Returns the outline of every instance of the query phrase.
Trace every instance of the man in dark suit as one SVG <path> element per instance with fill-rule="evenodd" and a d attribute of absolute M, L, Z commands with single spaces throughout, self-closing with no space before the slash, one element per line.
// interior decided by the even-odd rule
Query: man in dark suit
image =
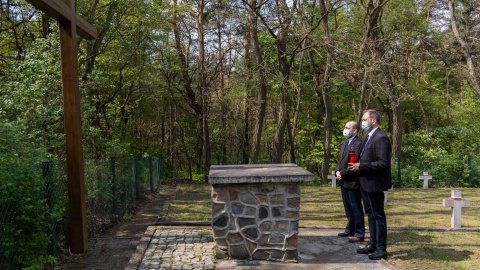
<path fill-rule="evenodd" d="M 364 215 L 360 187 L 357 173 L 354 172 L 348 169 L 348 162 L 349 152 L 353 152 L 358 157 L 361 141 L 357 135 L 359 126 L 355 121 L 351 121 L 346 123 L 343 134 L 347 139 L 342 145 L 339 155 L 338 163 L 335 169 L 336 178 L 339 180 L 344 208 L 347 219 L 347 224 L 344 232 L 339 233 L 338 236 L 344 237 L 351 236 L 349 242 L 354 243 L 364 241 L 365 228 Z"/>
<path fill-rule="evenodd" d="M 369 230 L 370 234 L 370 242 L 363 248 L 357 249 L 357 253 L 362 254 L 370 254 L 369 258 L 373 260 L 387 259 L 387 223 L 384 208 L 384 200 L 385 196 L 384 191 L 387 191 L 391 186 L 391 165 L 390 161 L 391 153 L 391 145 L 390 140 L 384 131 L 378 127 L 381 119 L 380 114 L 375 110 L 365 110 L 362 119 L 362 127 L 367 133 L 360 149 L 358 163 L 348 163 L 349 169 L 358 173 L 361 190 L 365 211 L 368 217 Z"/>

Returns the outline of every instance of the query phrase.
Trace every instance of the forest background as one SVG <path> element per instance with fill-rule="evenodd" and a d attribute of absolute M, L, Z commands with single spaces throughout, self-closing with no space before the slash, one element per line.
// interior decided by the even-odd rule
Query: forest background
<path fill-rule="evenodd" d="M 212 164 L 271 163 L 294 162 L 315 173 L 323 183 L 337 161 L 344 123 L 351 120 L 359 121 L 364 109 L 375 108 L 383 115 L 381 126 L 392 138 L 392 164 L 410 164 L 409 172 L 415 179 L 424 170 L 451 171 L 456 185 L 466 186 L 472 175 L 472 160 L 479 151 L 480 87 L 478 79 L 479 69 L 480 2 L 476 0 L 363 0 L 353 1 L 245 0 L 239 1 L 213 0 L 182 1 L 140 0 L 76 0 L 78 13 L 97 28 L 98 36 L 94 41 L 78 39 L 84 156 L 87 160 L 140 155 L 151 156 L 161 154 L 171 176 L 202 179 Z M 0 107 L 1 161 L 5 166 L 20 159 L 33 163 L 48 159 L 65 160 L 58 28 L 57 23 L 21 0 L 0 0 Z M 432 169 L 432 162 L 440 162 L 436 169 Z"/>
<path fill-rule="evenodd" d="M 342 131 L 346 121 L 360 121 L 363 109 L 376 108 L 383 116 L 380 126 L 389 134 L 392 144 L 394 187 L 422 187 L 418 178 L 425 170 L 433 176 L 432 187 L 480 187 L 480 82 L 480 0 L 239 0 L 78 0 L 76 4 L 77 13 L 94 26 L 98 34 L 95 40 L 78 39 L 81 105 L 87 208 L 90 229 L 125 218 L 141 198 L 140 189 L 153 191 L 153 178 L 159 186 L 161 177 L 176 179 L 186 178 L 204 181 L 211 164 L 295 163 L 316 174 L 316 183 L 326 185 L 343 141 Z M 0 229 L 0 268 L 9 269 L 58 264 L 59 254 L 66 254 L 65 233 L 68 222 L 66 212 L 65 145 L 58 24 L 22 0 L 0 0 Z"/>

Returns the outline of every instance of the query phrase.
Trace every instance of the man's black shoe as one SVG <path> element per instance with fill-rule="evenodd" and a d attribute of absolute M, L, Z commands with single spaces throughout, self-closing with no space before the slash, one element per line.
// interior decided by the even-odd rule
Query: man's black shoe
<path fill-rule="evenodd" d="M 374 248 L 371 244 L 367 244 L 364 248 L 357 249 L 357 253 L 360 254 L 365 254 L 374 253 L 375 251 L 375 246 Z"/>
<path fill-rule="evenodd" d="M 381 250 L 377 249 L 375 252 L 369 255 L 369 259 L 374 260 L 387 259 L 388 256 L 386 251 Z"/>
<path fill-rule="evenodd" d="M 346 237 L 351 236 L 351 235 L 344 232 L 340 233 L 338 233 L 338 236 L 341 237 Z"/>

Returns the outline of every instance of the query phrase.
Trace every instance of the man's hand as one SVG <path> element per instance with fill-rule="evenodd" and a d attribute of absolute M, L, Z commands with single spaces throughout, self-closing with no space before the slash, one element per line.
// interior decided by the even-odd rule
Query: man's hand
<path fill-rule="evenodd" d="M 338 172 L 337 170 L 336 175 L 337 180 L 342 181 L 342 177 L 339 171 Z"/>
<path fill-rule="evenodd" d="M 351 171 L 359 171 L 359 169 L 360 163 L 348 163 L 348 169 Z"/>

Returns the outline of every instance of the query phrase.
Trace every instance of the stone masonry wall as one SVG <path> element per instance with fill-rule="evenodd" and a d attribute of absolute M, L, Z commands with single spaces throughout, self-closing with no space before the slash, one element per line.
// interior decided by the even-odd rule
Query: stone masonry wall
<path fill-rule="evenodd" d="M 282 261 L 297 261 L 298 227 L 300 203 L 300 187 L 298 183 L 247 183 L 249 184 L 212 185 L 212 221 L 213 233 L 217 248 L 217 253 L 221 252 L 232 259 L 267 260 Z"/>

